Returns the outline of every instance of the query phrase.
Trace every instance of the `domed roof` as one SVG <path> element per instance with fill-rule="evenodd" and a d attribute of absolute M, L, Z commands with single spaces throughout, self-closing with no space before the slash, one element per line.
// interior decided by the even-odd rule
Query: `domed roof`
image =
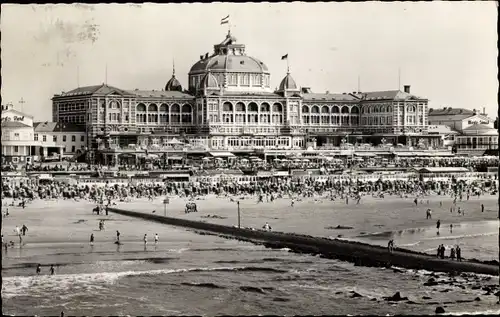
<path fill-rule="evenodd" d="M 229 33 L 229 32 L 224 40 L 219 44 L 214 45 L 214 50 L 212 55 L 206 54 L 204 56 L 200 56 L 200 60 L 191 67 L 189 74 L 195 74 L 204 73 L 209 70 L 216 72 L 228 72 L 251 73 L 268 73 L 268 68 L 264 63 L 256 58 L 246 55 L 245 50 L 245 45 L 236 43 L 236 38 Z"/>
<path fill-rule="evenodd" d="M 175 78 L 175 75 L 172 75 L 172 77 L 167 83 L 165 87 L 165 91 L 182 91 L 182 86 L 179 81 Z"/>
<path fill-rule="evenodd" d="M 290 73 L 287 73 L 287 74 L 283 79 L 280 84 L 279 89 L 280 91 L 289 90 L 298 90 L 298 87 L 295 81 L 291 76 Z"/>
<path fill-rule="evenodd" d="M 259 73 L 268 72 L 267 66 L 262 62 L 256 58 L 245 55 L 215 55 L 199 61 L 192 66 L 190 73 L 203 72 L 208 70 L 215 71 L 239 72 L 246 73 Z"/>
<path fill-rule="evenodd" d="M 209 71 L 203 78 L 201 81 L 200 85 L 200 89 L 219 89 L 219 85 L 217 80 L 215 76 Z"/>

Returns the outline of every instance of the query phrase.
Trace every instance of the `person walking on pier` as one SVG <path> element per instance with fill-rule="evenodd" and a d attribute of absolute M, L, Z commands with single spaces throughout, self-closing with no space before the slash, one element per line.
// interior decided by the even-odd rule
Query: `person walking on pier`
<path fill-rule="evenodd" d="M 462 259 L 461 254 L 461 250 L 459 246 L 457 244 L 456 249 L 456 253 L 457 261 L 460 261 L 461 263 Z"/>
<path fill-rule="evenodd" d="M 388 243 L 388 251 L 391 253 L 393 253 L 394 245 L 394 241 L 392 238 Z"/>
<path fill-rule="evenodd" d="M 455 248 L 452 247 L 450 251 L 450 258 L 453 260 L 455 260 Z"/>

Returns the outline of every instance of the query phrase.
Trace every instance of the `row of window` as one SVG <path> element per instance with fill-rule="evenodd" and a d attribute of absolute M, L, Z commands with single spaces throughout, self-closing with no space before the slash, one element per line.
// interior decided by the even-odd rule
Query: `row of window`
<path fill-rule="evenodd" d="M 71 135 L 71 142 L 76 142 L 76 135 Z M 62 135 L 62 142 L 66 142 L 67 140 L 67 135 Z M 34 139 L 35 141 L 39 141 L 39 136 L 38 134 L 34 134 Z M 45 142 L 47 141 L 47 135 L 42 135 L 42 141 Z M 85 137 L 86 136 L 82 135 L 80 137 L 80 142 L 85 142 Z M 53 142 L 57 142 L 58 138 L 57 139 L 57 135 L 53 135 Z"/>
<path fill-rule="evenodd" d="M 85 111 L 85 104 L 82 102 L 75 104 L 74 103 L 66 104 L 67 103 L 58 105 L 59 109 L 59 112 L 81 111 Z"/>
<path fill-rule="evenodd" d="M 183 114 L 173 114 L 169 115 L 165 114 L 150 114 L 152 113 L 147 114 L 138 113 L 136 116 L 136 122 L 139 123 L 192 123 L 193 116 L 190 114 L 181 113 Z"/>
<path fill-rule="evenodd" d="M 59 120 L 60 122 L 69 123 L 85 123 L 85 116 L 83 115 L 62 115 L 64 116 L 59 115 Z"/>
<path fill-rule="evenodd" d="M 191 113 L 193 110 L 192 106 L 188 104 L 184 104 L 181 109 L 181 106 L 177 104 L 168 105 L 166 104 L 161 104 L 159 108 L 158 105 L 154 104 L 149 104 L 146 108 L 146 104 L 141 103 L 136 106 L 136 111 L 139 112 L 158 112 L 158 111 L 162 112 L 181 113 L 179 112 L 186 113 Z"/>

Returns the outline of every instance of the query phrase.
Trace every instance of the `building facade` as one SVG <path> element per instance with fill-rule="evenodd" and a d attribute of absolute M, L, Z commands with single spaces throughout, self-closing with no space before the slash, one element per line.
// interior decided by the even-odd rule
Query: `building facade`
<path fill-rule="evenodd" d="M 40 140 L 35 140 L 35 134 L 33 124 L 33 117 L 13 109 L 12 104 L 2 105 L 1 124 L 2 163 L 32 163 L 49 156 L 53 153 L 60 154 L 62 149 L 58 147 L 56 143 L 51 140 L 44 142 Z"/>
<path fill-rule="evenodd" d="M 53 121 L 81 125 L 85 131 L 87 148 L 95 149 L 102 145 L 107 148 L 122 148 L 131 145 L 148 146 L 165 144 L 174 137 L 207 149 L 241 151 L 252 149 L 295 149 L 316 148 L 329 145 L 336 146 L 346 143 L 380 143 L 382 139 L 389 143 L 402 143 L 413 145 L 436 137 L 428 134 L 428 100 L 411 94 L 409 85 L 402 91 L 361 92 L 336 94 L 330 93 L 314 93 L 308 88 L 301 88 L 288 71 L 277 89 L 271 89 L 271 75 L 266 65 L 258 59 L 247 55 L 245 45 L 239 43 L 229 32 L 224 41 L 214 46 L 213 53 L 202 56 L 191 68 L 188 74 L 188 86 L 185 90 L 175 76 L 175 72 L 162 91 L 125 90 L 105 85 L 82 87 L 53 96 Z"/>
<path fill-rule="evenodd" d="M 458 134 L 455 137 L 454 147 L 457 154 L 463 154 L 472 156 L 498 152 L 498 131 L 494 127 L 494 121 L 485 114 L 484 107 L 482 113 L 473 110 L 447 107 L 442 109 L 431 109 L 429 113 L 429 124 L 436 124 L 445 125 Z"/>
<path fill-rule="evenodd" d="M 85 127 L 81 125 L 67 123 L 45 122 L 34 122 L 34 141 L 41 141 L 44 145 L 47 141 L 54 142 L 59 147 L 61 147 L 65 156 L 73 156 L 82 153 L 86 150 L 87 146 Z"/>

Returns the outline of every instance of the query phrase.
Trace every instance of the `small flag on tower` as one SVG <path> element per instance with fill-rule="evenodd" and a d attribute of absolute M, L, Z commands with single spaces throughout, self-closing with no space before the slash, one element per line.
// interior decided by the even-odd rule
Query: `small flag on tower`
<path fill-rule="evenodd" d="M 221 25 L 224 24 L 230 23 L 229 22 L 229 14 L 228 16 L 222 19 L 221 20 Z"/>
<path fill-rule="evenodd" d="M 287 54 L 283 56 L 282 55 L 281 60 L 284 60 L 288 58 L 288 54 Z"/>

